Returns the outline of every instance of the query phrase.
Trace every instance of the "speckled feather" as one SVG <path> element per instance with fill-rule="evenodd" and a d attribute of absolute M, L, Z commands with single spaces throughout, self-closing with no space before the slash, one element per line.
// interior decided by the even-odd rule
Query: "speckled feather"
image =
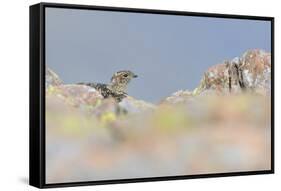
<path fill-rule="evenodd" d="M 132 78 L 136 78 L 138 76 L 133 73 L 133 72 L 126 70 L 122 71 L 119 71 L 117 72 L 112 76 L 110 84 L 94 83 L 77 83 L 79 84 L 89 86 L 94 88 L 99 91 L 104 98 L 108 98 L 110 97 L 114 98 L 117 102 L 121 102 L 127 95 L 126 91 L 128 83 L 130 82 Z"/>

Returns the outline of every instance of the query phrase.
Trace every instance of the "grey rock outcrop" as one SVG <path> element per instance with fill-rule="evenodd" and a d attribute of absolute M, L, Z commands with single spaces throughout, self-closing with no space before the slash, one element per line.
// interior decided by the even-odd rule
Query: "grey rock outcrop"
<path fill-rule="evenodd" d="M 240 93 L 243 91 L 266 94 L 270 93 L 271 87 L 271 54 L 261 50 L 250 50 L 246 52 L 240 57 L 241 58 L 237 57 L 231 60 L 226 60 L 221 64 L 215 65 L 207 70 L 204 75 L 199 86 L 194 92 L 196 95 L 204 93 L 204 91 L 214 90 L 218 93 L 223 93 L 221 94 L 230 93 Z"/>
<path fill-rule="evenodd" d="M 171 103 L 171 104 L 184 102 L 188 101 L 197 96 L 212 95 L 226 95 L 230 94 L 251 93 L 259 94 L 264 95 L 270 95 L 271 91 L 271 54 L 261 50 L 250 50 L 246 52 L 240 57 L 237 57 L 231 60 L 227 60 L 220 64 L 215 65 L 209 68 L 204 74 L 199 86 L 192 91 L 185 90 L 181 90 L 174 93 L 170 96 L 161 101 L 161 103 Z"/>

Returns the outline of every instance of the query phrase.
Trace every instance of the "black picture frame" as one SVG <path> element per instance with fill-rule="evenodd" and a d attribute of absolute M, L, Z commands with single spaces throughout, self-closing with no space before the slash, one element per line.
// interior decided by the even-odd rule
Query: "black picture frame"
<path fill-rule="evenodd" d="M 111 7 L 80 5 L 68 4 L 46 3 L 40 3 L 35 5 L 30 6 L 30 101 L 30 126 L 29 133 L 30 131 L 29 147 L 30 151 L 29 158 L 29 184 L 39 188 L 47 188 L 73 186 L 97 185 L 102 184 L 127 183 L 153 181 L 162 181 L 184 179 L 235 176 L 249 175 L 266 174 L 270 174 L 274 173 L 274 18 L 270 17 L 239 15 L 208 13 L 185 12 L 181 11 L 160 10 Z M 237 172 L 202 174 L 178 176 L 157 177 L 111 180 L 96 181 L 76 182 L 64 183 L 46 184 L 45 179 L 45 98 L 45 9 L 48 7 L 63 8 L 72 9 L 91 10 L 116 11 L 121 12 L 146 13 L 170 15 L 195 16 L 203 17 L 226 18 L 232 18 L 252 20 L 256 20 L 271 21 L 271 105 L 271 169 L 269 170 Z"/>

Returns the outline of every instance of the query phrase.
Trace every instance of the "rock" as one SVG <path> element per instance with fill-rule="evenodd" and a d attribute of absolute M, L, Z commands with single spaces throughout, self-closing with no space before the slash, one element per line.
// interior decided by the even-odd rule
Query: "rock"
<path fill-rule="evenodd" d="M 91 113 L 98 117 L 102 117 L 105 114 L 106 115 L 110 113 L 115 115 L 117 113 L 118 107 L 117 109 L 118 105 L 117 102 L 112 98 L 108 98 L 106 99 L 102 99 L 97 106 L 93 108 L 91 112 L 93 112 Z"/>
<path fill-rule="evenodd" d="M 152 109 L 155 107 L 153 104 L 140 100 L 135 99 L 131 97 L 128 97 L 122 100 L 122 102 L 118 103 L 113 99 L 108 98 L 104 100 L 102 96 L 98 91 L 93 88 L 88 86 L 82 85 L 68 84 L 70 85 L 64 85 L 56 86 L 50 85 L 46 90 L 46 95 L 55 97 L 62 100 L 67 104 L 91 113 L 92 114 L 98 117 L 103 117 L 105 113 L 106 115 L 110 113 L 116 115 L 124 114 L 129 113 L 134 113 Z"/>
<path fill-rule="evenodd" d="M 131 97 L 128 97 L 122 100 L 122 102 L 118 103 L 112 99 L 103 99 L 103 96 L 94 88 L 85 85 L 71 84 L 63 84 L 62 81 L 56 73 L 51 70 L 52 69 L 47 68 L 46 75 L 46 95 L 49 96 L 56 97 L 64 101 L 68 105 L 80 108 L 80 109 L 89 111 L 96 116 L 101 117 L 110 113 L 116 115 L 127 113 L 133 113 L 155 108 L 153 104 L 140 100 L 135 99 Z"/>
<path fill-rule="evenodd" d="M 155 108 L 155 105 L 152 104 L 144 101 L 142 100 L 138 100 L 132 97 L 128 96 L 129 97 L 124 98 L 119 104 L 120 107 L 124 109 L 130 113 L 134 113 L 143 111 L 147 110 L 151 110 Z"/>
<path fill-rule="evenodd" d="M 209 68 L 205 73 L 198 87 L 192 91 L 186 90 L 180 90 L 174 93 L 170 96 L 162 100 L 160 104 L 166 103 L 171 104 L 176 104 L 192 100 L 195 96 L 218 95 L 239 94 L 243 92 L 254 93 L 265 95 L 270 95 L 271 85 L 271 54 L 260 50 L 249 50 L 240 57 L 237 57 L 231 60 L 227 60 L 220 64 L 215 65 Z M 58 75 L 48 68 L 47 67 L 46 78 L 46 82 L 47 94 L 55 94 L 65 100 L 69 104 L 76 107 L 90 109 L 92 114 L 99 116 L 103 113 L 110 112 L 118 115 L 129 112 L 130 113 L 134 113 L 154 109 L 155 105 L 129 96 L 123 99 L 120 103 L 114 102 L 114 100 L 108 99 L 104 99 L 98 91 L 91 87 L 83 85 L 63 85 Z"/>
<path fill-rule="evenodd" d="M 205 90 L 214 90 L 219 93 L 226 92 L 228 92 L 228 73 L 227 64 L 225 63 L 221 64 L 220 64 L 210 67 L 205 73 L 198 88 L 196 92 L 196 94 L 200 93 L 200 94 Z"/>
<path fill-rule="evenodd" d="M 80 113 L 75 110 L 69 113 L 47 107 L 46 115 L 47 119 L 46 138 L 46 162 L 46 179 L 52 183 L 74 181 L 99 180 L 129 177 L 159 176 L 159 174 L 195 174 L 215 172 L 219 173 L 270 169 L 271 134 L 270 117 L 270 101 L 261 96 L 241 94 L 237 96 L 215 96 L 211 99 L 206 96 L 197 96 L 201 100 L 188 107 L 177 105 L 168 105 L 157 107 L 154 113 L 147 115 L 142 113 L 132 116 L 118 118 L 113 113 L 105 113 L 99 120 Z M 61 105 L 58 109 L 64 108 Z M 105 99 L 108 103 L 110 99 Z"/>
<path fill-rule="evenodd" d="M 66 96 L 70 96 L 74 99 L 79 100 L 79 101 L 89 105 L 94 105 L 98 102 L 96 101 L 103 99 L 102 95 L 95 89 L 91 87 L 83 85 L 79 85 L 72 84 L 68 85 L 64 85 L 61 87 L 64 91 L 66 95 Z"/>
<path fill-rule="evenodd" d="M 113 99 L 104 99 L 96 89 L 87 86 L 74 84 L 64 85 L 57 75 L 50 70 L 46 75 L 46 109 L 46 167 L 46 180 L 50 183 L 112 179 L 118 179 L 126 177 L 139 177 L 175 174 L 198 174 L 214 172 L 219 173 L 270 169 L 271 133 L 271 112 L 270 96 L 262 96 L 255 94 L 248 94 L 243 92 L 257 92 L 265 90 L 270 92 L 271 65 L 270 60 L 270 54 L 257 50 L 247 52 L 240 57 L 214 66 L 207 70 L 199 86 L 194 91 L 182 90 L 178 91 L 163 100 L 158 106 L 129 96 L 118 103 Z M 220 94 L 228 96 L 203 96 Z"/>
<path fill-rule="evenodd" d="M 221 64 L 215 65 L 209 68 L 205 73 L 201 81 L 199 86 L 194 91 L 194 95 L 201 95 L 209 94 L 213 92 L 217 94 L 237 93 L 246 92 L 244 91 L 251 92 L 260 93 L 262 92 L 267 94 L 270 93 L 271 87 L 271 54 L 265 52 L 261 50 L 249 50 L 243 54 L 240 58 L 235 58 L 229 61 L 228 59 Z"/>
<path fill-rule="evenodd" d="M 249 51 L 244 54 L 241 59 L 239 64 L 241 69 L 244 83 L 246 88 L 254 90 L 254 91 L 265 90 L 265 93 L 270 93 L 271 91 L 271 54 L 260 50 L 252 50 L 254 51 Z"/>
<path fill-rule="evenodd" d="M 103 97 L 102 97 L 100 93 L 93 88 L 87 86 L 81 85 L 63 85 L 57 86 L 49 85 L 47 89 L 46 90 L 46 96 L 50 96 L 55 97 L 62 100 L 67 104 L 71 106 L 77 107 L 83 109 L 88 109 L 93 107 L 97 105 Z"/>
<path fill-rule="evenodd" d="M 243 92 L 251 93 L 255 93 L 263 95 L 270 95 L 271 89 L 271 54 L 265 52 L 261 50 L 250 50 L 246 52 L 240 57 L 237 57 L 231 60 L 227 60 L 220 64 L 215 65 L 211 67 L 205 72 L 203 77 L 198 87 L 192 91 L 184 90 L 180 90 L 174 93 L 170 96 L 162 100 L 160 104 L 166 103 L 170 104 L 174 104 L 186 102 L 192 100 L 195 96 L 239 94 Z"/>
<path fill-rule="evenodd" d="M 193 92 L 191 92 L 187 90 L 180 90 L 174 93 L 170 96 L 164 99 L 159 103 L 162 104 L 167 104 L 165 103 L 174 104 L 185 102 L 189 100 L 193 97 Z"/>
<path fill-rule="evenodd" d="M 46 67 L 46 87 L 47 89 L 50 85 L 54 86 L 57 86 L 62 85 L 62 81 L 57 74 L 50 69 L 51 68 Z"/>

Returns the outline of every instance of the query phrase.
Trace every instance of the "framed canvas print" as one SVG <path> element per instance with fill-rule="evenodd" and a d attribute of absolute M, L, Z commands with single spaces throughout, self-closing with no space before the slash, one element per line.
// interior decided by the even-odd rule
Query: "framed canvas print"
<path fill-rule="evenodd" d="M 134 182 L 245 175 L 274 173 L 274 18 L 270 17 L 233 15 L 173 11 L 45 3 L 30 6 L 30 184 L 40 188 Z"/>

